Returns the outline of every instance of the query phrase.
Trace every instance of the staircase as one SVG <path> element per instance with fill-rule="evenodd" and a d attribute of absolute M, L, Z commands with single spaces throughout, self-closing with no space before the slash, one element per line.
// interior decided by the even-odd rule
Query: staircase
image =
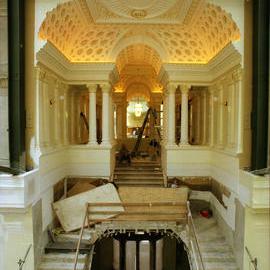
<path fill-rule="evenodd" d="M 42 256 L 41 262 L 38 267 L 38 270 L 73 270 L 78 239 L 79 237 L 79 231 L 74 232 L 66 233 L 61 233 L 55 238 L 56 242 L 49 242 L 45 248 L 45 252 Z M 82 239 L 76 270 L 83 270 L 88 269 L 92 259 L 94 246 L 90 244 L 91 236 L 90 232 L 86 228 L 85 230 Z"/>
<path fill-rule="evenodd" d="M 202 259 L 206 270 L 238 270 L 232 248 L 228 245 L 220 227 L 219 227 L 215 217 L 207 218 L 201 217 L 198 212 L 193 210 L 192 214 L 197 234 L 200 250 L 202 255 Z"/>
<path fill-rule="evenodd" d="M 114 183 L 118 186 L 163 186 L 164 184 L 163 172 L 160 163 L 155 161 L 141 160 L 132 160 L 132 164 L 130 166 L 126 165 L 120 165 L 116 166 L 114 173 Z"/>

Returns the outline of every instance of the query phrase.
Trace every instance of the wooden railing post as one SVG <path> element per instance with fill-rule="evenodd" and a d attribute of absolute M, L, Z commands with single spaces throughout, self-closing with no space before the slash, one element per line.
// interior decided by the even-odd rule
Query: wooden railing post
<path fill-rule="evenodd" d="M 79 236 L 79 240 L 77 246 L 74 265 L 74 270 L 76 270 L 77 266 L 78 258 L 80 247 L 81 242 L 83 234 L 85 223 L 88 216 L 88 202 L 86 205 L 86 210 L 82 225 Z M 89 227 L 89 224 L 88 225 Z"/>

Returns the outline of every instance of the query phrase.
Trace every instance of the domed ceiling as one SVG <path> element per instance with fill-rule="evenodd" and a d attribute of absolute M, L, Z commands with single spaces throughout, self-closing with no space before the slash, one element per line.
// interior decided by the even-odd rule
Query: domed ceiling
<path fill-rule="evenodd" d="M 39 37 L 44 40 L 48 40 L 55 46 L 72 62 L 114 62 L 121 50 L 130 45 L 140 43 L 153 48 L 160 59 L 153 63 L 156 72 L 160 61 L 168 63 L 206 63 L 229 43 L 240 38 L 239 29 L 229 14 L 217 6 L 207 3 L 203 0 L 135 0 L 73 0 L 59 5 L 48 13 L 39 31 Z M 134 11 L 144 13 L 146 16 L 134 15 Z M 150 59 L 157 59 L 156 55 L 152 55 Z M 165 18 L 171 22 L 162 23 Z M 122 68 L 123 63 L 119 63 L 117 67 Z M 132 62 L 132 58 L 123 60 Z"/>

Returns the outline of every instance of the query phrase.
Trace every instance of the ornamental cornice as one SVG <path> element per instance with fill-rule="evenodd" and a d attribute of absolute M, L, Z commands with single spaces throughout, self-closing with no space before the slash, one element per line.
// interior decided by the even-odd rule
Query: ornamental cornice
<path fill-rule="evenodd" d="M 37 57 L 38 62 L 45 66 L 59 76 L 63 78 L 70 84 L 86 84 L 92 81 L 109 81 L 111 72 L 115 69 L 115 64 L 110 62 L 106 63 L 73 63 L 63 56 L 60 51 L 51 44 L 52 43 L 47 42 L 43 48 L 38 52 Z"/>
<path fill-rule="evenodd" d="M 157 81 L 165 87 L 169 81 L 174 82 L 190 82 L 194 85 L 208 85 L 227 72 L 238 66 L 240 67 L 241 60 L 241 56 L 231 44 L 222 50 L 216 57 L 206 64 L 171 64 L 167 63 L 163 64 L 158 75 Z M 72 63 L 59 52 L 53 45 L 48 42 L 37 54 L 37 58 L 38 62 L 45 66 L 54 73 L 61 77 L 70 84 L 86 84 L 92 81 L 110 81 L 113 85 L 120 79 L 115 64 L 111 62 L 103 63 Z M 236 72 L 234 76 L 236 78 L 238 73 Z"/>

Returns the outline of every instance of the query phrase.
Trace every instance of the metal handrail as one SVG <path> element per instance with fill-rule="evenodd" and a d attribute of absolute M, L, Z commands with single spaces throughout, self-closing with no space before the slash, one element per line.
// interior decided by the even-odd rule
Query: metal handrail
<path fill-rule="evenodd" d="M 249 259 L 252 264 L 254 268 L 254 270 L 258 270 L 258 266 L 256 265 L 258 265 L 258 261 L 256 257 L 254 259 L 252 256 L 248 248 L 247 247 L 246 245 L 245 248 L 245 249 L 248 255 Z"/>
<path fill-rule="evenodd" d="M 197 269 L 200 269 L 197 264 L 195 251 L 193 243 L 191 239 L 191 230 L 192 230 L 195 241 L 195 245 L 199 255 L 199 259 L 201 267 L 202 270 L 205 270 L 204 264 L 202 259 L 202 255 L 199 246 L 199 244 L 195 227 L 192 216 L 190 208 L 190 203 L 191 202 L 187 201 L 187 207 L 188 217 L 187 215 L 188 222 L 189 240 L 189 245 L 190 243 L 192 250 L 193 248 L 194 257 L 197 267 Z"/>
<path fill-rule="evenodd" d="M 29 244 L 28 248 L 23 259 L 22 260 L 21 257 L 17 263 L 19 266 L 19 270 L 22 270 L 23 268 L 24 263 L 25 265 L 26 260 L 32 246 L 32 244 Z"/>

